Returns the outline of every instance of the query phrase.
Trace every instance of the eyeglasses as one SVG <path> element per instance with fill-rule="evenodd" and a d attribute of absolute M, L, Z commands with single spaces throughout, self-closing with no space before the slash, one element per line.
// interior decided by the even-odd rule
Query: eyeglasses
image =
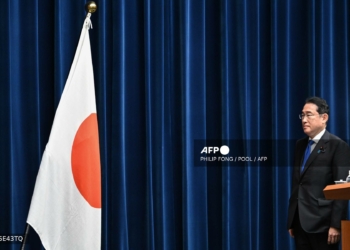
<path fill-rule="evenodd" d="M 309 120 L 312 119 L 314 119 L 315 115 L 316 114 L 299 114 L 299 119 L 303 120 L 305 117 Z M 323 114 L 319 114 L 320 116 Z"/>

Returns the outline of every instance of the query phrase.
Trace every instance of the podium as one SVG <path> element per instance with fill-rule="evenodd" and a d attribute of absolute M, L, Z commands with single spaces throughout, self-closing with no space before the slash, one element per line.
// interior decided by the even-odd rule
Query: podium
<path fill-rule="evenodd" d="M 337 200 L 350 200 L 350 183 L 343 183 L 345 184 L 328 185 L 323 191 L 326 199 Z M 342 237 L 341 236 L 342 242 L 342 249 L 345 250 L 350 250 L 350 221 L 345 221 L 344 219 L 341 223 Z"/>

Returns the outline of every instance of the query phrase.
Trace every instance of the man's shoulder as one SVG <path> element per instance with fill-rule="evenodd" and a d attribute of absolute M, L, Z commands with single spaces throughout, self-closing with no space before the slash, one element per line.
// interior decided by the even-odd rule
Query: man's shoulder
<path fill-rule="evenodd" d="M 309 137 L 306 137 L 299 139 L 296 141 L 296 145 L 297 147 L 304 144 L 308 144 L 307 143 L 309 139 Z"/>
<path fill-rule="evenodd" d="M 327 129 L 323 135 L 320 140 L 333 142 L 336 143 L 347 144 L 348 146 L 348 143 L 339 137 L 331 133 L 330 133 Z M 296 146 L 305 145 L 306 145 L 309 139 L 309 137 L 307 136 L 297 140 L 296 145 Z"/>
<path fill-rule="evenodd" d="M 343 144 L 347 144 L 348 146 L 348 143 L 344 141 L 344 140 L 337 136 L 331 133 L 326 130 L 325 133 L 321 139 L 323 140 L 327 140 L 331 142 Z"/>
<path fill-rule="evenodd" d="M 304 137 L 297 140 L 297 144 L 301 142 L 304 142 L 309 140 L 309 137 L 307 136 Z"/>

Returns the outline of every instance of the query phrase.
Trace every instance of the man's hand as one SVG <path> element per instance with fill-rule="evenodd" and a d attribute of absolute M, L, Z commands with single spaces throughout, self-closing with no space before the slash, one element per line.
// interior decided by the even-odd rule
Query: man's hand
<path fill-rule="evenodd" d="M 328 244 L 333 244 L 337 243 L 340 239 L 340 230 L 336 228 L 332 227 L 330 227 L 328 235 Z"/>
<path fill-rule="evenodd" d="M 293 229 L 289 229 L 288 231 L 291 237 L 294 238 L 294 234 Z"/>

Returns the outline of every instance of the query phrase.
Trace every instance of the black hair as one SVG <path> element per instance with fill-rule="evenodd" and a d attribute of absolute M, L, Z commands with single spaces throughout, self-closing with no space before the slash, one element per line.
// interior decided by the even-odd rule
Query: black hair
<path fill-rule="evenodd" d="M 312 103 L 316 105 L 317 107 L 317 112 L 320 114 L 328 114 L 329 116 L 329 107 L 326 101 L 326 100 L 323 99 L 319 97 L 311 97 L 306 99 L 305 104 L 308 103 Z"/>

